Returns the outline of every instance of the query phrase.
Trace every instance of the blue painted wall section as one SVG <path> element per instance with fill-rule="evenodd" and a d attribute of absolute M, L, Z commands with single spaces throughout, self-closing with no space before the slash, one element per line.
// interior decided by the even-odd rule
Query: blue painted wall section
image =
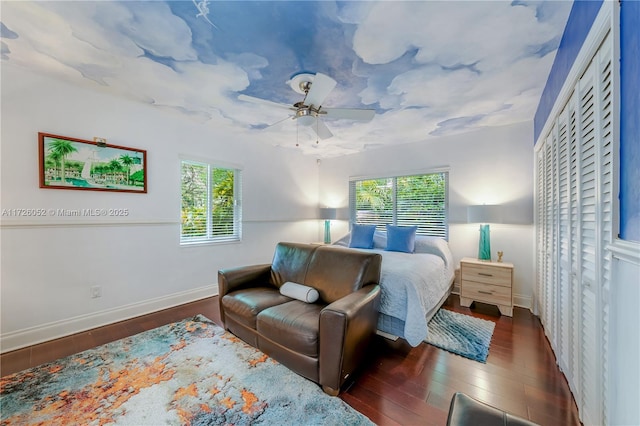
<path fill-rule="evenodd" d="M 640 84 L 640 2 L 636 0 L 623 0 L 621 4 L 620 28 L 621 32 L 620 46 L 621 50 L 621 64 L 620 79 L 621 83 L 620 146 L 620 235 L 622 239 L 640 242 Z"/>
<path fill-rule="evenodd" d="M 603 0 L 579 0 L 574 2 L 553 64 L 539 103 L 534 119 L 534 142 L 537 141 L 562 87 L 575 60 L 602 5 Z"/>

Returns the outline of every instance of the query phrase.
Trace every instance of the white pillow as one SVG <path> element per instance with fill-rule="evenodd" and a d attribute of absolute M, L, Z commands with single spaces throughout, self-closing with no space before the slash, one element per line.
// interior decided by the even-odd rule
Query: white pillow
<path fill-rule="evenodd" d="M 285 296 L 290 297 L 302 301 L 306 303 L 313 303 L 318 300 L 319 296 L 318 291 L 311 287 L 296 283 L 292 282 L 285 282 L 280 288 L 280 293 Z"/>

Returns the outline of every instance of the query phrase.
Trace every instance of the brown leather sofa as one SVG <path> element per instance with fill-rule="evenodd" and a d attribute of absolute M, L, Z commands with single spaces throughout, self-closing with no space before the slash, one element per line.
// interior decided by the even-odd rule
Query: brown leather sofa
<path fill-rule="evenodd" d="M 538 426 L 537 424 L 520 417 L 503 411 L 470 397 L 464 393 L 456 392 L 452 398 L 448 415 L 446 426 Z"/>
<path fill-rule="evenodd" d="M 367 354 L 367 348 L 376 330 L 380 292 L 379 286 L 381 255 L 374 253 L 365 253 L 340 247 L 292 243 L 277 243 L 272 264 L 255 265 L 223 270 L 218 272 L 220 313 L 225 328 L 251 345 L 258 348 L 295 372 L 321 385 L 326 393 L 334 396 L 338 394 L 342 385 Z M 292 282 L 312 287 L 319 293 L 319 299 L 313 304 L 283 296 L 278 289 L 286 282 Z"/>

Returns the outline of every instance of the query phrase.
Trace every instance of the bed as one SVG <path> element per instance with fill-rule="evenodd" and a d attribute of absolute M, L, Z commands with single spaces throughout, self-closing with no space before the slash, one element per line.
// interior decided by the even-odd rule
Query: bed
<path fill-rule="evenodd" d="M 376 252 L 382 254 L 382 267 L 380 283 L 381 289 L 381 301 L 379 310 L 378 331 L 385 337 L 402 337 L 412 346 L 418 346 L 428 335 L 427 323 L 448 297 L 452 289 L 454 274 L 453 258 L 447 242 L 441 238 L 424 236 L 416 236 L 414 253 L 406 253 L 386 250 L 386 234 L 377 230 L 373 237 L 374 249 L 353 248 L 353 250 Z M 348 247 L 351 235 L 347 235 L 333 244 Z"/>

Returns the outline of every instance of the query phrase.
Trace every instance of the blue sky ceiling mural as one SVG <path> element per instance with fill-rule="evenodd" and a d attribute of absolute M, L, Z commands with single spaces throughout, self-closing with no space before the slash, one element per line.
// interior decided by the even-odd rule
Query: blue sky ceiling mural
<path fill-rule="evenodd" d="M 49 1 L 43 2 L 3 1 L 0 30 L 2 66 L 21 67 L 141 102 L 175 113 L 207 126 L 232 126 L 240 137 L 300 150 L 321 157 L 340 155 L 386 145 L 414 142 L 489 126 L 503 125 L 532 119 L 572 4 L 567 1 L 366 1 L 344 2 L 322 1 L 187 1 Z M 316 143 L 316 134 L 293 120 L 282 120 L 290 114 L 287 110 L 238 100 L 241 94 L 290 105 L 303 99 L 286 82 L 299 72 L 324 73 L 338 82 L 323 103 L 324 107 L 376 109 L 376 116 L 369 122 L 324 119 L 334 136 Z M 297 131 L 300 147 L 295 148 Z"/>

